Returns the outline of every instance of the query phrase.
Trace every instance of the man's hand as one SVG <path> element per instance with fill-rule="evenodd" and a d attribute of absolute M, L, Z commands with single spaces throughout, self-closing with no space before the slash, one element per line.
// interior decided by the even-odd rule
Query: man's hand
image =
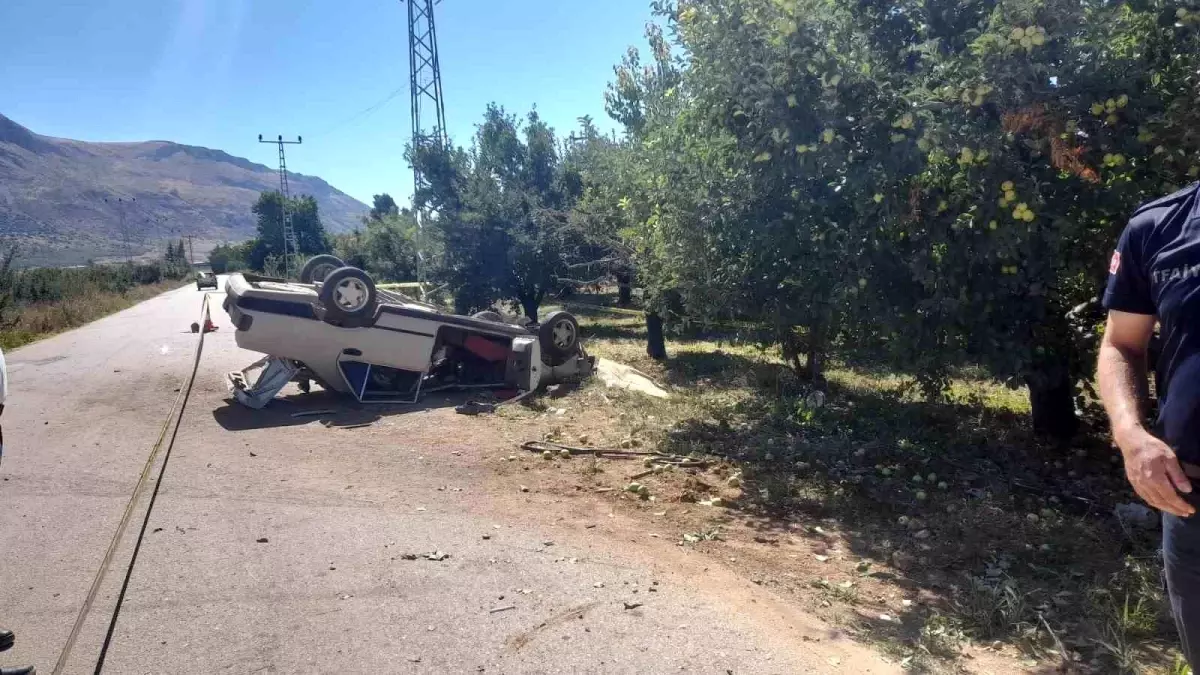
<path fill-rule="evenodd" d="M 1118 438 L 1117 442 L 1122 451 L 1127 477 L 1135 491 L 1142 499 L 1157 509 L 1181 517 L 1191 516 L 1196 510 L 1179 493 L 1190 493 L 1192 488 L 1173 450 L 1166 444 L 1142 428 L 1138 428 L 1127 434 L 1127 438 Z"/>

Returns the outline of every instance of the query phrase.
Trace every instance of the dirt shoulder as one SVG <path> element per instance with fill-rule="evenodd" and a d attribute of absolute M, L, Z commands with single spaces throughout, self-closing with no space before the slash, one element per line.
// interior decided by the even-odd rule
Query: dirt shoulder
<path fill-rule="evenodd" d="M 547 410 L 510 409 L 490 421 L 508 443 L 483 458 L 493 472 L 493 499 L 512 512 L 582 530 L 584 536 L 606 541 L 676 574 L 728 602 L 727 611 L 755 616 L 762 626 L 811 642 L 850 639 L 871 644 L 899 666 L 932 672 L 1010 673 L 1039 671 L 1042 665 L 1031 662 L 1010 645 L 981 645 L 957 638 L 938 645 L 916 617 L 945 603 L 945 596 L 907 578 L 904 572 L 861 555 L 857 542 L 832 519 L 813 517 L 757 517 L 735 507 L 745 496 L 734 464 L 713 458 L 705 468 L 672 470 L 644 475 L 649 469 L 640 458 L 612 459 L 579 454 L 549 456 L 520 448 L 523 442 L 545 438 L 566 446 L 641 450 L 652 446 L 621 430 L 629 416 L 614 412 L 607 401 L 629 395 L 595 386 L 544 402 Z M 916 664 L 904 645 L 943 650 Z M 632 483 L 646 486 L 646 497 L 627 489 Z"/>
<path fill-rule="evenodd" d="M 769 593 L 774 600 L 874 646 L 906 668 L 928 672 L 1177 672 L 1174 634 L 1158 578 L 1157 533 L 1153 520 L 1124 520 L 1113 511 L 1135 503 L 1101 430 L 1085 433 L 1070 447 L 1048 446 L 1026 432 L 1024 395 L 968 372 L 953 383 L 948 401 L 928 402 L 914 396 L 904 375 L 842 364 L 831 370 L 829 387 L 818 396 L 774 355 L 724 336 L 677 338 L 665 363 L 646 359 L 640 321 L 632 314 L 583 310 L 590 351 L 635 367 L 672 393 L 667 401 L 604 386 L 596 381 L 542 398 L 530 407 L 503 408 L 490 419 L 510 448 L 489 460 L 500 493 L 517 493 L 523 486 L 587 510 L 612 512 L 613 535 L 631 547 L 636 541 L 660 551 L 669 546 Z M 615 459 L 520 450 L 521 442 L 541 439 L 573 447 L 660 452 L 705 462 L 703 467 L 652 472 L 638 459 Z"/>

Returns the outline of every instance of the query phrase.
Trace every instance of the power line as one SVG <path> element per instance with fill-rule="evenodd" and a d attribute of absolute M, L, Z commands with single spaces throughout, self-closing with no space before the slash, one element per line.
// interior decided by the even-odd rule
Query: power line
<path fill-rule="evenodd" d="M 373 104 L 359 111 L 353 115 L 319 132 L 316 136 L 325 136 L 375 112 L 402 94 L 406 91 L 406 87 L 401 87 L 389 93 L 385 97 Z"/>

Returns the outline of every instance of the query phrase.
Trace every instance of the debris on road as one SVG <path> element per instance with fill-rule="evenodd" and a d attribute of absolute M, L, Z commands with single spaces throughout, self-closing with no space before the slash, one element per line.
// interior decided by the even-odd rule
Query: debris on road
<path fill-rule="evenodd" d="M 623 604 L 625 610 L 631 610 L 636 609 L 643 606 L 643 603 L 633 602 L 624 602 Z"/>
<path fill-rule="evenodd" d="M 457 406 L 454 409 L 456 413 L 464 415 L 473 416 L 495 412 L 498 404 L 471 400 Z"/>
<path fill-rule="evenodd" d="M 266 537 L 261 537 L 256 540 L 256 543 L 260 543 L 261 544 L 270 542 L 268 541 L 270 540 Z"/>
<path fill-rule="evenodd" d="M 656 469 L 637 476 L 648 475 L 666 467 L 681 468 L 705 468 L 709 465 L 708 461 L 682 455 L 598 447 L 576 447 L 549 441 L 528 441 L 519 445 L 524 450 L 538 453 L 550 460 L 556 454 L 564 458 L 573 455 L 592 455 L 599 459 L 641 459 L 645 466 Z"/>
<path fill-rule="evenodd" d="M 636 391 L 655 398 L 669 398 L 670 394 L 660 387 L 647 375 L 629 366 L 607 359 L 599 359 L 596 368 L 596 374 L 606 386 Z"/>
<path fill-rule="evenodd" d="M 507 605 L 506 606 L 496 607 L 488 611 L 493 614 L 517 609 L 515 605 Z"/>
<path fill-rule="evenodd" d="M 331 414 L 337 414 L 338 410 L 328 409 L 322 409 L 318 410 L 312 410 L 296 412 L 290 415 L 291 418 L 299 418 Z"/>
<path fill-rule="evenodd" d="M 356 429 L 370 427 L 375 424 L 372 422 L 362 422 L 346 424 L 338 424 L 331 420 L 325 420 L 321 422 L 322 426 L 328 429 Z"/>
<path fill-rule="evenodd" d="M 470 400 L 454 408 L 456 413 L 471 416 L 494 413 L 499 407 L 523 401 L 534 394 L 537 390 L 528 390 L 522 392 L 517 395 L 507 399 L 495 402 Z"/>
<path fill-rule="evenodd" d="M 436 552 L 429 553 L 425 555 L 425 559 L 432 561 L 442 561 L 448 559 L 450 556 L 450 554 L 440 551 L 434 551 Z"/>

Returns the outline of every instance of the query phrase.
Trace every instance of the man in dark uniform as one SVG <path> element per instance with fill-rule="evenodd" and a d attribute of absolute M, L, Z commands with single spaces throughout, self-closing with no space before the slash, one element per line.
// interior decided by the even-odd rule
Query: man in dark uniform
<path fill-rule="evenodd" d="M 1111 259 L 1104 304 L 1108 318 L 1098 362 L 1098 380 L 1115 441 L 1122 453 L 1128 479 L 1139 496 L 1163 514 L 1163 551 L 1171 605 L 1185 656 L 1193 668 L 1200 666 L 1200 518 L 1192 517 L 1200 500 L 1194 493 L 1189 479 L 1200 479 L 1200 202 L 1197 184 L 1138 208 L 1126 228 Z M 1147 398 L 1147 349 L 1157 321 L 1160 330 L 1161 350 L 1155 369 L 1159 413 L 1152 431 L 1144 425 L 1144 404 Z"/>

